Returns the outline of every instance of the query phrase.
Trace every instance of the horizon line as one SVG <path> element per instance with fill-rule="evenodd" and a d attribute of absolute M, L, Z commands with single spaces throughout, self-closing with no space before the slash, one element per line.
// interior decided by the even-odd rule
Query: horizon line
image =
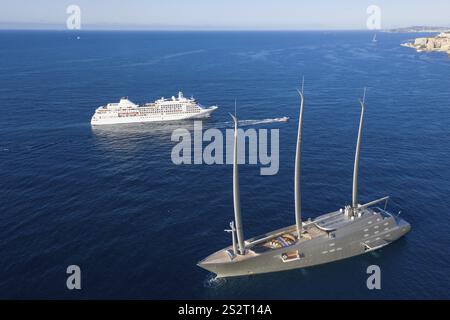
<path fill-rule="evenodd" d="M 419 27 L 426 29 L 450 29 L 450 26 L 445 26 L 415 25 L 403 27 L 386 27 L 378 29 L 370 29 L 358 27 L 280 27 L 226 27 L 224 26 L 220 27 L 195 26 L 191 27 L 185 26 L 132 26 L 120 26 L 108 25 L 104 26 L 98 25 L 88 25 L 79 29 L 67 29 L 62 26 L 53 24 L 39 24 L 35 25 L 31 24 L 13 25 L 15 23 L 0 23 L 0 31 L 56 31 L 79 32 L 102 31 L 129 31 L 178 32 L 189 32 L 196 31 L 200 32 L 217 31 L 243 32 L 244 31 L 260 32 L 277 31 L 291 32 L 300 31 L 356 31 L 379 32 L 396 30 L 401 29 L 411 29 Z"/>
<path fill-rule="evenodd" d="M 76 29 L 54 28 L 20 28 L 8 27 L 6 28 L 0 27 L 0 31 L 47 31 L 70 32 L 74 33 L 79 32 L 128 32 L 132 31 L 139 32 L 300 32 L 304 31 L 325 32 L 343 32 L 347 31 L 364 32 L 387 32 L 399 29 L 406 29 L 409 27 L 395 28 L 391 28 L 373 29 L 373 30 L 361 28 L 344 28 L 334 29 L 330 28 L 318 29 L 313 28 L 295 29 L 280 29 L 282 28 L 272 29 L 268 28 L 266 29 L 260 28 L 250 29 L 252 28 L 244 29 L 246 28 L 226 29 L 219 28 L 203 29 L 175 28 L 171 29 L 157 28 L 116 28 L 88 28 Z M 414 31 L 418 33 L 439 32 L 440 30 L 435 31 Z M 450 27 L 434 27 L 439 28 L 450 30 Z"/>
<path fill-rule="evenodd" d="M 289 31 L 290 32 L 313 31 L 365 31 L 369 32 L 386 31 L 391 30 L 389 29 L 370 30 L 366 29 L 312 29 L 267 29 L 238 29 L 240 28 L 232 29 L 187 29 L 189 28 L 181 29 L 176 28 L 172 29 L 160 29 L 128 28 L 120 29 L 110 28 L 112 29 L 104 28 L 90 28 L 74 29 L 52 28 L 1 28 L 0 26 L 0 31 L 49 31 L 72 32 L 89 32 L 102 31 L 109 32 L 118 31 L 125 32 L 130 31 L 153 32 L 214 32 L 218 31 L 225 32 L 243 32 L 247 31 L 256 32 L 265 32 L 269 31 L 276 32 L 278 31 L 283 32 Z"/>

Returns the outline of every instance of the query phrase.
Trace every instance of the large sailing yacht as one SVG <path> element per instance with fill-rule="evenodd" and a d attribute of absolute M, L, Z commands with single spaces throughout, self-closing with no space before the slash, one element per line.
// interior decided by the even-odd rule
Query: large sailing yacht
<path fill-rule="evenodd" d="M 126 97 L 120 99 L 119 103 L 110 103 L 104 106 L 98 107 L 91 119 L 91 125 L 101 125 L 131 123 L 179 120 L 190 119 L 195 119 L 208 117 L 219 107 L 213 106 L 205 108 L 193 98 L 188 98 L 184 97 L 182 92 L 179 92 L 177 97 L 172 96 L 171 100 L 163 97 L 153 102 L 140 106 L 132 102 Z"/>
<path fill-rule="evenodd" d="M 312 220 L 302 222 L 301 215 L 300 170 L 302 121 L 304 104 L 303 89 L 300 93 L 300 105 L 295 164 L 295 216 L 296 224 L 245 240 L 244 236 L 241 216 L 237 158 L 237 145 L 238 119 L 233 115 L 235 132 L 234 140 L 233 185 L 234 213 L 234 221 L 230 222 L 230 229 L 225 231 L 230 232 L 232 237 L 232 245 L 214 253 L 199 262 L 198 266 L 214 273 L 219 277 L 229 277 L 265 273 L 307 267 L 331 262 L 370 252 L 381 248 L 398 239 L 410 231 L 410 224 L 398 216 L 386 211 L 388 196 L 363 204 L 358 204 L 358 173 L 365 104 L 364 99 L 360 102 L 361 110 L 354 165 L 353 181 L 352 204 L 333 212 L 324 214 Z M 382 208 L 377 205 L 382 203 L 386 205 Z"/>

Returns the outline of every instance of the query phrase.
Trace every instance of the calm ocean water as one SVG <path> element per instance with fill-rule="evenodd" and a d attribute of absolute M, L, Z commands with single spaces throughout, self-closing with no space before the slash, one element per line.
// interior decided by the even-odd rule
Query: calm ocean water
<path fill-rule="evenodd" d="M 0 91 L 1 103 L 0 132 L 0 298 L 265 298 L 288 299 L 337 298 L 450 298 L 449 168 L 450 142 L 450 59 L 444 54 L 420 54 L 399 44 L 415 35 L 379 33 L 377 43 L 371 43 L 373 34 L 366 32 L 272 32 L 248 33 L 208 32 L 20 32 L 0 31 Z M 404 238 L 377 252 L 331 264 L 300 270 L 218 281 L 195 264 L 198 260 L 230 243 L 230 236 L 222 231 L 232 218 L 231 165 L 203 165 L 177 166 L 171 163 L 171 130 L 190 123 L 131 125 L 118 128 L 91 129 L 90 118 L 96 106 L 127 96 L 134 102 L 150 101 L 162 96 L 170 96 L 181 90 L 206 105 L 217 104 L 221 107 L 203 126 L 227 128 L 236 97 L 241 120 L 256 120 L 288 116 L 294 121 L 254 125 L 255 128 L 280 128 L 280 172 L 274 176 L 259 176 L 259 166 L 251 165 L 241 167 L 241 197 L 245 235 L 249 237 L 293 223 L 293 168 L 298 100 L 295 90 L 303 74 L 306 78 L 303 151 L 303 205 L 305 218 L 334 210 L 350 202 L 353 156 L 359 113 L 358 99 L 364 86 L 368 86 L 366 118 L 360 170 L 360 197 L 363 202 L 390 194 L 390 208 L 411 223 L 412 231 Z M 82 291 L 66 290 L 66 267 L 72 264 L 80 265 L 82 272 Z M 372 264 L 380 265 L 382 273 L 382 290 L 369 291 L 366 287 L 366 268 Z"/>

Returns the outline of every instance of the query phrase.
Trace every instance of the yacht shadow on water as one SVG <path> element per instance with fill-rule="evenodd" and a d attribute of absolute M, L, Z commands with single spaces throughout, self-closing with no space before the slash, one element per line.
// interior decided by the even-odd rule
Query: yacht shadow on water
<path fill-rule="evenodd" d="M 91 129 L 96 145 L 103 149 L 113 151 L 127 150 L 131 151 L 137 148 L 141 145 L 160 147 L 173 147 L 174 143 L 171 139 L 173 133 L 177 130 L 182 130 L 191 135 L 194 130 L 194 122 L 191 118 L 186 120 L 176 120 L 168 122 L 156 122 L 138 123 L 92 126 Z M 218 125 L 212 118 L 206 118 L 201 120 L 194 120 L 201 123 L 203 130 Z"/>

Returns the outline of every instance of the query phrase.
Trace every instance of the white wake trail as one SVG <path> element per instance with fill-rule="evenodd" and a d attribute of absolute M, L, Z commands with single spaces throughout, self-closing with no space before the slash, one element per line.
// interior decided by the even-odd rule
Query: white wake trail
<path fill-rule="evenodd" d="M 210 273 L 204 281 L 204 283 L 203 283 L 206 288 L 216 288 L 221 286 L 225 284 L 226 282 L 226 278 L 217 278 L 215 275 L 211 274 Z"/>
<path fill-rule="evenodd" d="M 264 124 L 280 122 L 288 122 L 289 118 L 290 117 L 281 117 L 279 118 L 272 118 L 256 120 L 239 120 L 239 125 L 242 126 L 256 125 L 260 124 Z"/>
<path fill-rule="evenodd" d="M 289 117 L 281 117 L 279 118 L 255 119 L 239 120 L 239 127 L 248 126 L 274 123 L 281 122 L 287 122 L 289 121 Z M 231 121 L 226 121 L 224 122 L 223 122 L 211 124 L 211 127 L 220 128 L 222 128 L 233 127 L 234 123 Z"/>

